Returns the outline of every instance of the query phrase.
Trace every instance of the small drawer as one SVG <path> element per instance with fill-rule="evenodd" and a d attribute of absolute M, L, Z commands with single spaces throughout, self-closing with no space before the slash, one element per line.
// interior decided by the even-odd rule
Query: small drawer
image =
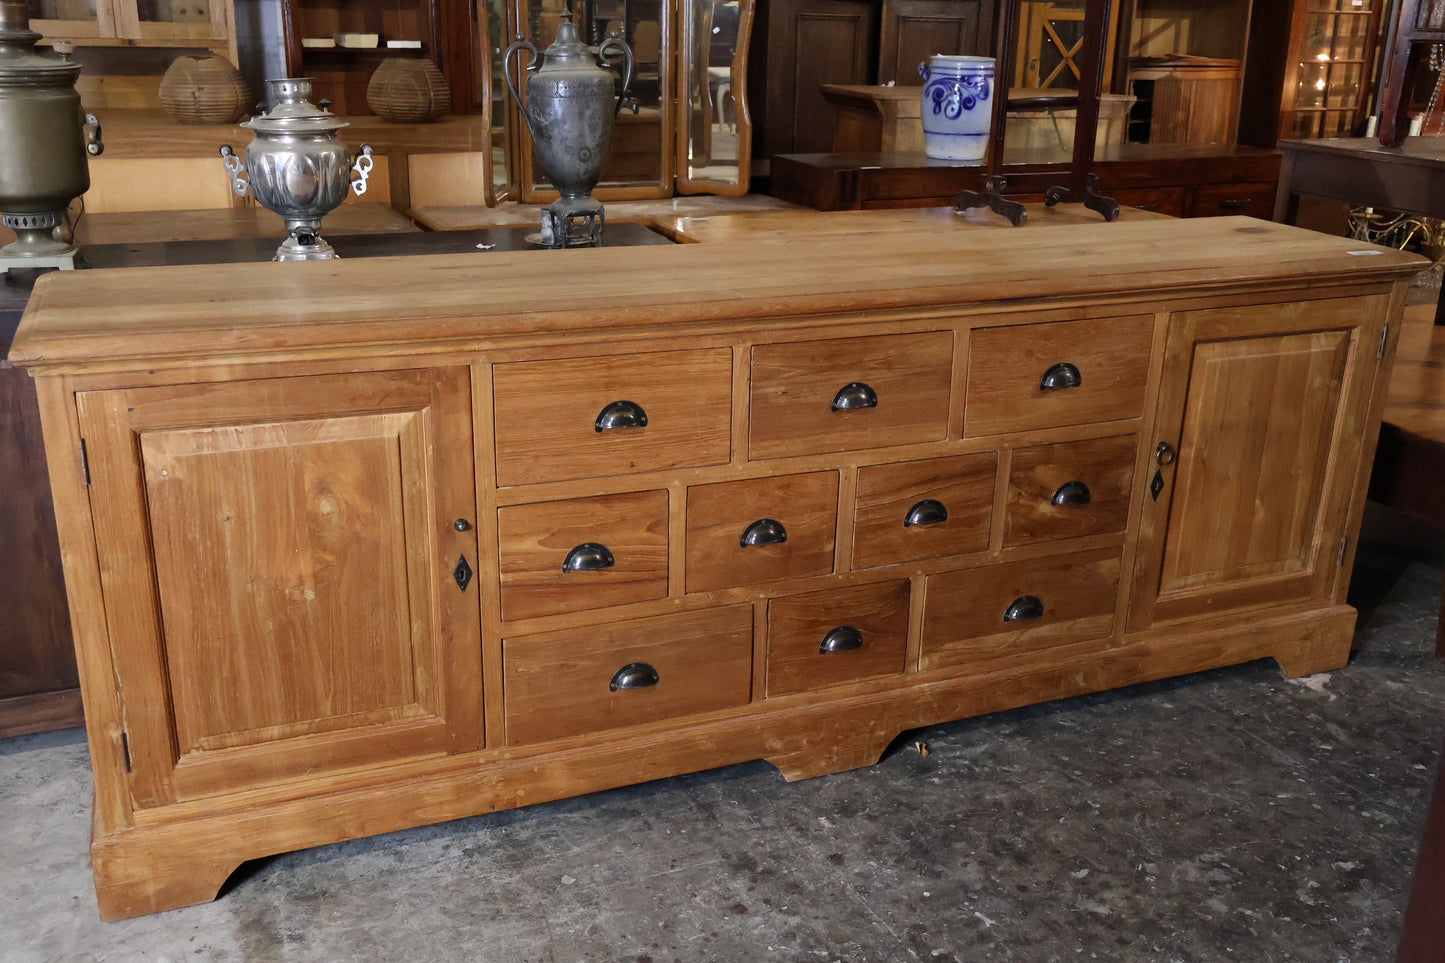
<path fill-rule="evenodd" d="M 785 578 L 829 574 L 833 569 L 839 476 L 835 470 L 696 486 L 688 489 L 686 536 L 686 591 L 700 592 Z"/>
<path fill-rule="evenodd" d="M 859 468 L 854 524 L 853 568 L 858 569 L 981 551 L 988 549 L 997 462 L 997 453 L 992 452 Z"/>
<path fill-rule="evenodd" d="M 668 588 L 668 494 L 665 490 L 633 493 L 504 507 L 498 510 L 502 618 L 507 621 L 667 597 Z"/>
<path fill-rule="evenodd" d="M 504 698 L 508 745 L 516 745 L 674 718 L 747 704 L 751 698 L 753 606 L 745 604 L 716 609 L 507 639 L 503 641 L 505 687 Z"/>
<path fill-rule="evenodd" d="M 1136 450 L 1135 436 L 1120 436 L 1025 448 L 1013 451 L 1009 476 L 1004 539 L 1005 548 L 1040 541 L 1124 531 L 1127 521 Z"/>
<path fill-rule="evenodd" d="M 1108 636 L 1112 631 L 1120 568 L 1117 549 L 939 574 L 927 578 L 921 664 L 926 670 L 1067 643 Z"/>
<path fill-rule="evenodd" d="M 1271 183 L 1245 183 L 1200 185 L 1195 190 L 1191 216 L 1197 217 L 1212 216 L 1243 215 L 1268 220 L 1272 219 L 1276 195 L 1276 185 Z"/>
<path fill-rule="evenodd" d="M 909 582 L 905 580 L 772 599 L 768 604 L 768 659 L 766 681 L 767 695 L 772 696 L 801 692 L 875 677 L 897 675 L 904 672 L 909 620 Z"/>
<path fill-rule="evenodd" d="M 1142 413 L 1154 323 L 1152 315 L 1121 318 L 1062 322 L 975 330 L 972 334 L 964 430 L 968 437 L 1137 417 Z"/>
<path fill-rule="evenodd" d="M 730 349 L 720 349 L 499 364 L 493 367 L 497 477 L 500 486 L 616 475 L 727 463 L 730 457 L 732 363 Z"/>
<path fill-rule="evenodd" d="M 952 332 L 932 332 L 816 342 L 760 345 L 752 350 L 749 458 L 756 459 L 889 446 L 943 440 L 947 434 L 953 346 Z"/>
<path fill-rule="evenodd" d="M 1180 187 L 1163 187 L 1116 190 L 1109 190 L 1107 194 L 1123 206 L 1175 217 L 1183 217 L 1187 214 L 1188 189 Z"/>

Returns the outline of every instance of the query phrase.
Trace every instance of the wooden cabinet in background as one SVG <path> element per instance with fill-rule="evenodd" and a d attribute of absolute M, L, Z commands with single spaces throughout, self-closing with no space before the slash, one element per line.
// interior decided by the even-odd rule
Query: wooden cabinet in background
<path fill-rule="evenodd" d="M 234 0 L 29 0 L 31 28 L 44 36 L 47 42 L 68 41 L 78 46 L 206 49 L 225 57 L 234 64 L 238 63 L 234 9 Z"/>
<path fill-rule="evenodd" d="M 268 854 L 764 757 L 792 780 L 872 763 L 907 728 L 1271 656 L 1292 676 L 1337 668 L 1348 660 L 1355 614 L 1344 602 L 1397 320 L 1420 258 L 1393 250 L 1356 258 L 1357 242 L 1248 219 L 1159 220 L 934 235 L 923 258 L 913 235 L 885 234 L 592 251 L 574 265 L 569 286 L 537 299 L 538 254 L 345 262 L 292 279 L 292 309 L 281 318 L 257 300 L 277 268 L 264 264 L 51 274 L 41 280 L 11 355 L 36 375 L 80 663 L 96 792 L 91 856 L 102 914 L 120 918 L 210 899 L 239 862 Z M 531 459 L 563 470 L 528 474 L 516 464 Z M 566 385 L 560 401 L 532 387 Z"/>
<path fill-rule="evenodd" d="M 883 0 L 876 83 L 918 87 L 923 82 L 917 68 L 934 54 L 983 53 L 992 48 L 994 3 L 983 0 Z"/>

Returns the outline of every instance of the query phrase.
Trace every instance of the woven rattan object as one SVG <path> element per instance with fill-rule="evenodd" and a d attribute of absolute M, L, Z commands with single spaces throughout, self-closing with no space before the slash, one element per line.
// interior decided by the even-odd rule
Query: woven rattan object
<path fill-rule="evenodd" d="M 237 121 L 246 113 L 252 102 L 251 93 L 239 71 L 228 61 L 218 56 L 183 55 L 177 58 L 166 71 L 160 82 L 159 99 L 169 115 L 181 124 L 225 124 Z"/>
<path fill-rule="evenodd" d="M 434 121 L 445 113 L 450 103 L 450 90 L 442 73 L 431 61 L 423 58 L 407 58 L 397 57 L 383 60 L 372 74 L 367 87 L 366 98 L 369 108 L 384 120 L 395 123 L 424 123 Z"/>

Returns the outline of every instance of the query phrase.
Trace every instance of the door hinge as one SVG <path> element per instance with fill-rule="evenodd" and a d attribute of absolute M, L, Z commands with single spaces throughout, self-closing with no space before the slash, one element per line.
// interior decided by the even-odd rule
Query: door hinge
<path fill-rule="evenodd" d="M 91 483 L 91 478 L 88 460 L 88 452 L 85 439 L 81 437 L 80 442 L 80 455 L 83 480 L 84 485 L 88 487 Z"/>
<path fill-rule="evenodd" d="M 1389 324 L 1383 326 L 1380 340 L 1377 349 L 1377 359 L 1381 359 L 1385 356 L 1389 332 Z"/>
<path fill-rule="evenodd" d="M 125 770 L 128 774 L 132 772 L 132 760 L 129 743 L 128 733 L 121 731 L 121 746 L 124 759 Z"/>
<path fill-rule="evenodd" d="M 1345 562 L 1346 554 L 1348 543 L 1348 536 L 1342 538 L 1338 551 L 1336 561 L 1337 567 L 1342 567 Z"/>

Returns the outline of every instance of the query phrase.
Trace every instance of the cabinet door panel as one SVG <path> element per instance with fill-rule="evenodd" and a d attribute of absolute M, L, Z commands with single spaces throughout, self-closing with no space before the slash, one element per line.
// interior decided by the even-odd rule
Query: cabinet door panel
<path fill-rule="evenodd" d="M 832 150 L 836 111 L 824 101 L 818 87 L 822 84 L 869 84 L 869 60 L 876 38 L 872 5 L 856 0 L 781 0 L 768 6 L 768 48 L 765 84 L 765 119 L 757 156 Z"/>
<path fill-rule="evenodd" d="M 885 0 L 883 5 L 877 83 L 885 85 L 896 83 L 905 86 L 919 86 L 918 66 L 935 54 L 992 56 L 991 18 L 992 4 L 985 5 L 979 0 Z"/>
<path fill-rule="evenodd" d="M 1160 497 L 1146 496 L 1136 591 L 1141 599 L 1135 626 L 1238 608 L 1330 596 L 1334 582 L 1338 544 L 1324 544 L 1324 532 L 1339 529 L 1350 502 L 1364 440 L 1384 299 L 1353 299 L 1195 312 L 1176 317 L 1166 356 L 1165 386 L 1160 401 L 1160 441 L 1173 447 L 1162 465 L 1151 461 L 1145 479 L 1160 473 Z"/>
<path fill-rule="evenodd" d="M 474 519 L 469 377 L 465 368 L 142 389 L 79 396 L 81 422 L 90 455 L 101 555 L 121 561 L 101 573 L 132 752 L 134 801 L 144 806 L 257 786 L 337 768 L 481 745 L 479 613 L 476 588 L 466 593 L 451 574 L 460 557 L 476 561 L 475 530 L 456 531 L 454 519 Z"/>

